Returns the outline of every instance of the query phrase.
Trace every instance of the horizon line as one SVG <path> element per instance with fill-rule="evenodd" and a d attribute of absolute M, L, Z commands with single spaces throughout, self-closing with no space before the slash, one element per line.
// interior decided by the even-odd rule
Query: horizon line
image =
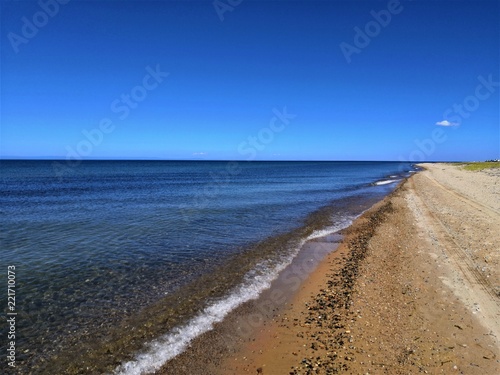
<path fill-rule="evenodd" d="M 173 159 L 151 158 L 97 158 L 73 160 L 72 159 L 52 157 L 0 157 L 0 161 L 57 161 L 62 162 L 66 161 L 73 162 L 109 161 L 170 161 L 193 162 L 388 162 L 411 163 L 442 163 L 449 162 L 453 163 L 468 162 L 478 162 L 478 160 L 407 160 L 397 160 L 361 159 L 283 159 L 265 159 L 259 160 L 225 159 Z M 494 159 L 481 160 L 479 161 L 499 160 L 492 158 Z"/>

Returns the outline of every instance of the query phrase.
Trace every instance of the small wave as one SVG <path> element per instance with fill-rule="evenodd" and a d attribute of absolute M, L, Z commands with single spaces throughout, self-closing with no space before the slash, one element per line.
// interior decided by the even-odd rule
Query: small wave
<path fill-rule="evenodd" d="M 352 223 L 359 215 L 351 217 L 345 217 L 341 219 L 336 219 L 336 224 L 322 229 L 313 231 L 307 238 L 306 241 L 327 236 L 346 228 L 352 224 Z"/>
<path fill-rule="evenodd" d="M 115 369 L 113 374 L 120 375 L 140 375 L 154 372 L 159 369 L 168 361 L 183 352 L 192 340 L 202 334 L 211 330 L 215 323 L 221 322 L 227 314 L 245 302 L 258 298 L 261 292 L 271 286 L 272 281 L 276 279 L 281 271 L 289 265 L 305 241 L 304 239 L 292 254 L 279 264 L 270 268 L 268 262 L 262 262 L 245 276 L 245 281 L 226 297 L 210 305 L 185 325 L 174 329 L 167 334 L 149 343 L 147 352 L 138 354 L 134 360 L 124 363 Z"/>
<path fill-rule="evenodd" d="M 373 184 L 375 185 L 384 185 L 396 182 L 399 180 L 381 180 L 383 181 L 378 181 Z"/>
<path fill-rule="evenodd" d="M 245 275 L 244 282 L 230 292 L 228 296 L 211 304 L 186 324 L 176 328 L 159 338 L 149 343 L 146 351 L 137 355 L 134 360 L 123 363 L 114 370 L 113 375 L 142 375 L 155 372 L 170 360 L 183 352 L 192 340 L 204 333 L 213 329 L 214 324 L 220 322 L 233 310 L 244 303 L 258 298 L 262 291 L 268 289 L 281 272 L 289 265 L 298 253 L 301 247 L 309 240 L 325 236 L 339 231 L 348 227 L 357 216 L 338 219 L 336 224 L 320 230 L 316 230 L 298 244 L 290 255 L 286 257 L 277 265 L 272 266 L 270 261 L 264 261 L 260 263 L 252 270 Z"/>

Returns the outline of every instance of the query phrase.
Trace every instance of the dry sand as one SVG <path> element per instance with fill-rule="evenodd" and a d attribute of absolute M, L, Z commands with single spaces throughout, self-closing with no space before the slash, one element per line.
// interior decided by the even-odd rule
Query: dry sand
<path fill-rule="evenodd" d="M 289 304 L 278 310 L 213 366 L 207 366 L 204 373 L 235 374 L 414 374 L 418 373 L 441 374 L 500 374 L 500 230 L 499 170 L 470 172 L 448 164 L 424 164 L 426 170 L 413 176 L 388 197 L 368 211 L 344 232 L 345 237 L 337 251 L 330 253 L 302 285 Z M 199 372 L 191 368 L 192 375 Z"/>

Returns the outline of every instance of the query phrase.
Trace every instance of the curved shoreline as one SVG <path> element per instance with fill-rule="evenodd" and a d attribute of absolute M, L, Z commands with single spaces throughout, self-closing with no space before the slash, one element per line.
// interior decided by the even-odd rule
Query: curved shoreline
<path fill-rule="evenodd" d="M 447 210 L 454 209 L 480 221 L 483 213 L 470 205 L 451 207 L 462 203 L 426 180 L 430 173 L 428 169 L 403 181 L 394 192 L 365 212 L 348 228 L 342 231 L 343 239 L 337 249 L 326 256 L 288 298 L 274 294 L 275 303 L 263 312 L 258 302 L 273 295 L 273 287 L 256 300 L 239 307 L 211 331 L 196 339 L 188 350 L 168 363 L 158 374 L 258 374 L 405 373 L 434 373 L 497 374 L 500 367 L 499 339 L 494 330 L 500 307 L 500 300 L 493 295 L 488 301 L 475 292 L 477 285 L 459 281 L 463 273 L 453 260 L 454 242 L 449 239 L 454 236 L 460 244 L 464 239 L 442 230 L 441 225 L 451 225 L 450 230 L 462 230 L 462 224 L 428 222 L 422 218 L 447 219 Z M 494 234 L 484 232 L 484 228 L 477 223 L 472 235 L 494 242 Z M 242 335 L 234 335 L 259 312 L 261 317 Z M 469 303 L 459 291 L 468 289 L 478 299 Z M 492 271 L 490 285 L 498 283 L 498 276 Z M 491 268 L 498 264 L 498 258 L 489 258 Z"/>
<path fill-rule="evenodd" d="M 391 194 L 362 215 L 351 227 L 344 231 L 345 238 L 337 251 L 329 255 L 305 283 L 287 308 L 247 344 L 223 362 L 221 374 L 247 373 L 254 374 L 318 374 L 351 373 L 355 374 L 430 373 L 497 374 L 500 369 L 499 323 L 500 297 L 493 287 L 500 285 L 500 279 L 495 271 L 498 267 L 498 236 L 487 227 L 500 221 L 500 217 L 492 218 L 491 212 L 480 211 L 474 202 L 457 202 L 455 196 L 429 182 L 429 178 L 439 179 L 432 171 L 438 169 L 438 176 L 447 176 L 442 164 L 426 165 L 426 170 L 407 179 Z M 468 254 L 457 256 L 466 246 L 468 237 L 476 242 L 478 255 L 489 257 L 486 264 L 490 266 L 487 285 L 467 278 L 467 269 L 478 269 L 482 261 L 470 257 L 471 264 L 460 262 Z M 488 202 L 488 195 L 494 197 L 499 175 L 490 179 L 482 175 L 469 175 L 461 173 L 464 186 L 470 188 L 479 179 L 489 186 L 489 190 L 482 187 L 482 202 Z M 482 288 L 489 288 L 494 293 L 483 293 Z M 450 210 L 461 217 L 449 215 Z M 460 232 L 470 232 L 467 237 Z"/>
<path fill-rule="evenodd" d="M 242 373 L 299 374 L 302 370 L 319 368 L 333 370 L 332 364 L 338 362 L 339 354 L 331 349 L 337 346 L 342 347 L 349 339 L 349 331 L 346 326 L 351 300 L 360 266 L 367 254 L 369 240 L 374 234 L 376 229 L 392 211 L 391 197 L 398 189 L 363 213 L 352 225 L 341 232 L 344 237 L 338 248 L 329 254 L 325 258 L 305 281 L 281 314 L 276 316 L 254 337 L 232 358 L 227 358 L 223 363 L 220 373 L 225 375 Z M 340 371 L 348 368 L 340 364 L 336 367 Z M 317 355 L 318 350 L 325 353 L 320 359 Z M 315 366 L 316 362 L 322 366 Z"/>
<path fill-rule="evenodd" d="M 248 344 L 255 342 L 257 338 L 271 326 L 277 323 L 281 315 L 286 312 L 312 283 L 318 282 L 318 275 L 323 274 L 325 266 L 332 259 L 337 260 L 339 265 L 343 264 L 343 260 L 348 254 L 344 245 L 347 240 L 362 235 L 358 227 L 363 218 L 375 210 L 375 215 L 381 215 L 376 208 L 385 202 L 384 198 L 366 210 L 347 226 L 341 226 L 335 230 L 326 231 L 317 235 L 305 242 L 298 254 L 287 268 L 281 272 L 278 278 L 272 282 L 271 287 L 261 293 L 257 299 L 246 302 L 229 313 L 222 322 L 215 324 L 213 330 L 206 332 L 193 340 L 188 348 L 165 364 L 156 374 L 178 375 L 183 374 L 218 374 L 225 371 L 229 374 L 241 373 L 241 369 L 235 369 L 227 365 L 226 361 L 237 353 L 246 352 Z M 356 262 L 355 258 L 361 255 L 360 253 L 349 262 L 350 266 Z M 319 288 L 319 284 L 314 287 Z"/>

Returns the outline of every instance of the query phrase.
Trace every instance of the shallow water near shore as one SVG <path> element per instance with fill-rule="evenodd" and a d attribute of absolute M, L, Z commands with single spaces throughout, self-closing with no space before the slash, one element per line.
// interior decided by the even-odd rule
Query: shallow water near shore
<path fill-rule="evenodd" d="M 1 264 L 16 264 L 18 288 L 18 368 L 26 373 L 79 373 L 84 369 L 91 372 L 142 373 L 157 367 L 183 350 L 190 340 L 208 329 L 238 305 L 259 295 L 297 255 L 305 240 L 316 235 L 324 235 L 348 225 L 361 212 L 393 189 L 397 181 L 413 169 L 408 163 L 356 162 L 262 162 L 229 164 L 225 162 L 84 162 L 62 178 L 55 176 L 50 161 L 3 161 L 1 165 Z M 6 296 L 2 290 L 2 306 L 6 306 Z M 375 184 L 389 179 L 395 182 Z"/>

